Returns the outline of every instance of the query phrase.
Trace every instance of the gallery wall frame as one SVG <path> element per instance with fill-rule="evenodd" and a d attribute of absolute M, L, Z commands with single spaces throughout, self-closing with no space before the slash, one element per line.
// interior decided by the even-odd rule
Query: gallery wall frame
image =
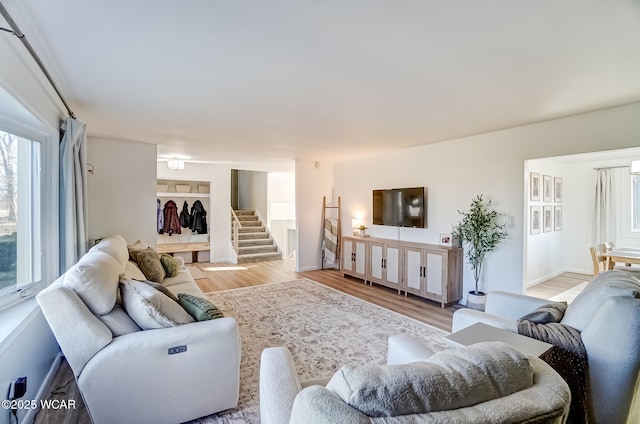
<path fill-rule="evenodd" d="M 562 206 L 554 206 L 554 231 L 562 231 Z"/>
<path fill-rule="evenodd" d="M 552 230 L 553 220 L 552 210 L 552 206 L 548 205 L 544 205 L 546 206 L 543 206 L 543 232 L 549 232 Z"/>
<path fill-rule="evenodd" d="M 541 210 L 540 206 L 530 206 L 530 234 L 534 235 L 540 233 L 541 221 Z"/>
<path fill-rule="evenodd" d="M 548 175 L 543 175 L 543 201 L 546 202 L 551 202 L 553 198 L 553 181 L 552 176 Z"/>
<path fill-rule="evenodd" d="M 559 177 L 554 177 L 554 202 L 557 203 L 562 203 L 563 179 Z"/>
<path fill-rule="evenodd" d="M 539 201 L 540 199 L 540 174 L 535 172 L 531 172 L 530 175 L 530 186 L 529 184 L 530 192 L 530 201 Z"/>

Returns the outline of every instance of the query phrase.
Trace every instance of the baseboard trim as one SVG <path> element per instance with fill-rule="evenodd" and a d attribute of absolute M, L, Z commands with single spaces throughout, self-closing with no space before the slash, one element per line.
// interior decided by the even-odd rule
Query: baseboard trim
<path fill-rule="evenodd" d="M 529 288 L 536 285 L 541 283 L 547 280 L 558 276 L 568 271 L 564 270 L 560 270 L 549 274 L 526 283 L 526 288 Z"/>

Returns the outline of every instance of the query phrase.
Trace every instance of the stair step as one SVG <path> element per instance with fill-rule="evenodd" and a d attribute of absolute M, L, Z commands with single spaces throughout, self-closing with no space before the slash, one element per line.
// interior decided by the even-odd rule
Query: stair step
<path fill-rule="evenodd" d="M 234 210 L 236 216 L 240 217 L 241 215 L 244 216 L 251 215 L 255 216 L 255 210 Z"/>
<path fill-rule="evenodd" d="M 260 218 L 256 215 L 236 215 L 236 218 L 240 221 L 248 221 L 257 220 Z M 231 220 L 234 220 L 234 218 L 235 217 L 231 216 Z"/>
<path fill-rule="evenodd" d="M 266 245 L 262 246 L 256 246 L 238 247 L 238 254 L 239 256 L 251 254 L 277 252 L 277 247 L 274 245 Z"/>
<path fill-rule="evenodd" d="M 272 245 L 274 241 L 270 238 L 250 239 L 244 239 L 244 241 L 241 237 L 238 241 L 238 246 L 240 247 L 261 246 L 268 245 Z"/>
<path fill-rule="evenodd" d="M 254 221 L 240 221 L 242 226 L 245 227 L 254 227 L 258 226 L 258 227 L 262 226 L 262 222 L 258 220 Z"/>
<path fill-rule="evenodd" d="M 261 231 L 263 232 L 239 232 L 238 237 L 239 235 L 239 241 L 245 240 L 266 239 L 270 239 L 269 233 L 267 232 Z M 233 232 L 232 234 L 232 241 L 233 239 Z"/>
<path fill-rule="evenodd" d="M 249 226 L 251 227 L 247 227 L 239 228 L 238 231 L 240 234 L 247 233 L 266 233 L 265 228 L 264 226 Z M 232 233 L 233 235 L 233 230 Z"/>
<path fill-rule="evenodd" d="M 282 260 L 282 254 L 277 252 L 273 253 L 260 253 L 244 255 L 237 255 L 237 263 L 239 264 L 257 262 L 273 260 Z"/>

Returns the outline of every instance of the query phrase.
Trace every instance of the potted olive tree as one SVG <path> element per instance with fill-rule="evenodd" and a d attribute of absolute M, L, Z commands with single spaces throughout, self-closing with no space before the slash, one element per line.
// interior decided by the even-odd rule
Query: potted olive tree
<path fill-rule="evenodd" d="M 472 201 L 468 212 L 457 211 L 462 215 L 461 221 L 453 227 L 452 234 L 462 245 L 465 250 L 465 255 L 474 272 L 475 290 L 469 292 L 467 299 L 467 307 L 474 309 L 484 310 L 485 294 L 479 290 L 479 283 L 482 273 L 485 255 L 492 250 L 508 235 L 506 223 L 500 224 L 497 219 L 502 215 L 493 209 L 491 199 L 483 199 L 483 195 L 477 195 Z"/>

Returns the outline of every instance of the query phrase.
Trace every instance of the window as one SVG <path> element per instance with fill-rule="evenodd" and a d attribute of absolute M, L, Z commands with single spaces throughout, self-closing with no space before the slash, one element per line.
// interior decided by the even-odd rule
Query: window
<path fill-rule="evenodd" d="M 41 148 L 40 143 L 0 130 L 0 297 L 24 290 L 42 280 L 41 227 Z"/>
<path fill-rule="evenodd" d="M 631 211 L 631 228 L 632 232 L 640 232 L 640 175 L 633 175 L 631 183 L 632 192 Z"/>

